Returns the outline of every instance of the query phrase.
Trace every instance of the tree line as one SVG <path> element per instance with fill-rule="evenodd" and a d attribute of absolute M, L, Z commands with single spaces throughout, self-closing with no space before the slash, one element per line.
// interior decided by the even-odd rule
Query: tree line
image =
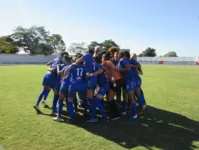
<path fill-rule="evenodd" d="M 61 35 L 59 34 L 52 34 L 42 26 L 32 26 L 29 28 L 25 28 L 21 26 L 19 26 L 15 29 L 14 29 L 12 34 L 11 35 L 3 36 L 0 37 L 0 54 L 16 54 L 21 49 L 25 51 L 27 53 L 31 55 L 39 55 L 37 54 L 46 55 L 50 55 L 54 53 L 58 53 L 65 52 L 66 50 L 66 45 Z M 67 51 L 72 54 L 79 53 L 85 53 L 86 50 L 94 50 L 94 46 L 99 46 L 103 48 L 104 50 L 108 50 L 111 46 L 114 46 L 120 48 L 120 46 L 114 41 L 110 39 L 104 41 L 101 43 L 96 42 L 98 41 L 93 41 L 88 45 L 82 42 L 83 43 L 73 43 L 68 46 Z M 149 47 L 137 56 L 142 57 L 155 57 L 156 55 L 156 49 Z M 168 53 L 163 56 L 165 57 L 177 57 L 177 54 L 174 52 L 168 52 Z"/>

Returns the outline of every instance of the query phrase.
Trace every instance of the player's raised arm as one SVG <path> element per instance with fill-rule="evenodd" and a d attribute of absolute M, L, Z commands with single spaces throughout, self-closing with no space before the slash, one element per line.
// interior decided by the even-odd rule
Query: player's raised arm
<path fill-rule="evenodd" d="M 81 64 L 84 60 L 83 56 L 81 57 L 80 58 L 76 60 L 75 64 Z"/>

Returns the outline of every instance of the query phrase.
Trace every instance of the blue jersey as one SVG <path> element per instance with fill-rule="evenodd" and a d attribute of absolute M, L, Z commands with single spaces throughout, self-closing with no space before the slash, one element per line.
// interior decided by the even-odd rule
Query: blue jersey
<path fill-rule="evenodd" d="M 61 72 L 66 72 L 64 71 L 68 69 L 67 68 L 71 65 L 66 65 L 62 68 Z M 69 77 L 67 76 L 70 76 L 69 72 L 68 74 L 67 74 L 65 79 Z"/>
<path fill-rule="evenodd" d="M 62 63 L 59 67 L 59 71 L 60 69 L 62 73 L 63 71 L 63 70 L 66 66 L 63 64 Z M 58 75 L 57 78 L 57 80 L 61 81 L 61 75 Z"/>
<path fill-rule="evenodd" d="M 85 82 L 85 76 L 86 72 L 85 71 L 85 67 L 82 65 L 75 65 L 73 64 L 69 67 L 71 67 L 71 70 L 69 72 L 71 77 L 71 81 L 76 81 L 81 80 Z"/>
<path fill-rule="evenodd" d="M 98 84 L 100 87 L 103 86 L 108 82 L 105 72 L 101 72 L 103 73 L 97 75 L 97 78 Z M 104 70 L 101 64 L 96 64 L 96 70 L 100 69 L 100 68 Z"/>
<path fill-rule="evenodd" d="M 54 59 L 53 59 L 50 67 L 54 69 L 55 67 L 56 69 L 57 64 L 64 64 L 64 62 L 60 59 L 62 58 L 56 58 Z"/>
<path fill-rule="evenodd" d="M 136 68 L 132 68 L 132 73 L 134 77 L 136 84 L 136 88 L 141 88 L 142 79 L 141 78 L 139 75 L 138 70 Z M 134 65 L 138 64 L 138 63 L 135 59 L 131 58 L 130 61 L 130 63 Z"/>
<path fill-rule="evenodd" d="M 132 70 L 128 70 L 128 71 L 121 72 L 122 75 L 125 82 L 127 82 L 133 79 L 132 72 Z M 118 69 L 123 68 L 127 65 L 128 65 L 130 64 L 130 60 L 126 58 L 121 58 L 118 63 Z"/>
<path fill-rule="evenodd" d="M 133 76 L 138 77 L 138 75 L 139 77 L 138 72 L 136 68 L 132 68 L 132 72 Z M 138 64 L 138 63 L 135 59 L 131 58 L 130 61 L 131 64 L 134 65 Z"/>
<path fill-rule="evenodd" d="M 60 91 L 62 94 L 68 94 L 68 88 L 70 84 L 71 80 L 71 74 L 69 71 L 61 84 Z M 64 67 L 61 72 L 63 72 L 71 65 L 68 65 Z"/>
<path fill-rule="evenodd" d="M 91 54 L 85 54 L 83 55 L 85 70 L 86 68 L 86 72 L 91 73 L 93 73 L 95 70 L 95 63 L 93 58 Z"/>
<path fill-rule="evenodd" d="M 53 69 L 52 74 L 55 79 L 57 78 L 57 65 L 60 64 L 64 64 L 62 60 L 60 58 L 57 58 L 53 59 L 50 67 Z"/>

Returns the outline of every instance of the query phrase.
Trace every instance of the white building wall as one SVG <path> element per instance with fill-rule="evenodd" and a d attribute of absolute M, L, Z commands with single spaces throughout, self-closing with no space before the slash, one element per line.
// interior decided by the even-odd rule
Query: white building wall
<path fill-rule="evenodd" d="M 0 55 L 0 64 L 44 64 L 50 61 L 56 57 L 58 57 L 55 55 L 46 56 L 40 55 L 34 56 L 26 55 Z M 142 64 L 161 64 L 160 62 L 164 62 L 162 64 L 166 64 L 181 65 L 196 65 L 197 61 L 199 64 L 199 57 L 138 57 L 137 60 Z"/>
<path fill-rule="evenodd" d="M 45 56 L 41 55 L 32 56 L 28 55 L 0 55 L 0 64 L 44 64 L 50 61 L 56 57 L 56 55 Z"/>
<path fill-rule="evenodd" d="M 197 57 L 139 57 L 137 58 L 138 62 L 140 62 L 142 64 L 162 64 L 160 63 L 164 64 L 179 65 L 196 65 L 197 62 L 199 62 L 199 58 Z"/>

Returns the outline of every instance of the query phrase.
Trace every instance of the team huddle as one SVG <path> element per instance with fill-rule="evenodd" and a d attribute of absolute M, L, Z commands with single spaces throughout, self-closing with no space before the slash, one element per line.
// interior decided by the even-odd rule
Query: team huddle
<path fill-rule="evenodd" d="M 136 60 L 136 55 L 130 56 L 130 53 L 128 51 L 120 52 L 117 47 L 112 47 L 108 49 L 108 52 L 104 51 L 97 45 L 94 50 L 90 50 L 85 54 L 76 54 L 73 62 L 67 61 L 62 57 L 57 58 L 47 64 L 50 65 L 47 72 L 44 77 L 42 84 L 44 88 L 40 94 L 36 103 L 34 107 L 38 113 L 42 113 L 39 108 L 39 105 L 42 99 L 45 99 L 41 102 L 47 107 L 46 101 L 48 94 L 52 88 L 54 92 L 54 96 L 52 104 L 52 112 L 50 115 L 56 117 L 52 119 L 56 121 L 61 121 L 62 112 L 63 108 L 63 102 L 66 102 L 66 106 L 69 117 L 66 121 L 68 123 L 73 123 L 76 118 L 75 113 L 77 112 L 78 102 L 79 98 L 81 101 L 81 107 L 83 107 L 83 116 L 89 116 L 89 118 L 86 122 L 93 122 L 108 123 L 108 117 L 104 107 L 104 103 L 103 103 L 105 96 L 110 108 L 111 120 L 116 120 L 120 119 L 120 115 L 126 115 L 127 109 L 129 106 L 132 112 L 130 116 L 129 115 L 129 120 L 133 120 L 143 113 L 146 105 L 144 95 L 141 89 L 141 85 L 142 81 L 140 77 L 143 73 L 140 64 Z M 123 108 L 119 111 L 116 103 L 121 103 Z M 99 120 L 97 116 L 97 107 L 99 112 L 102 117 L 103 118 Z M 136 102 L 138 101 L 139 109 L 137 110 Z M 121 102 L 121 92 L 123 99 Z M 113 99 L 116 97 L 116 100 Z"/>

